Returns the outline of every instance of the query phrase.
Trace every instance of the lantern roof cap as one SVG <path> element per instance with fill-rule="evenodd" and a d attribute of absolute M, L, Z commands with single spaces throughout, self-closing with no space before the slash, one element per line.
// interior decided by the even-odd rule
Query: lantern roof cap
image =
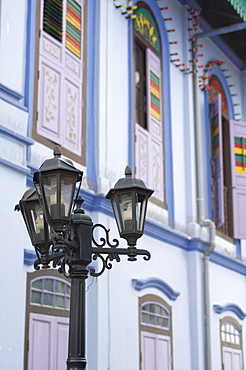
<path fill-rule="evenodd" d="M 142 180 L 134 177 L 132 177 L 132 171 L 130 166 L 128 164 L 125 169 L 125 178 L 120 178 L 116 183 L 114 187 L 115 188 L 112 188 L 106 196 L 106 198 L 109 198 L 109 195 L 113 193 L 118 190 L 124 190 L 136 188 L 140 190 L 142 190 L 149 193 L 149 197 L 154 191 L 151 189 L 147 188 Z"/>
<path fill-rule="evenodd" d="M 23 200 L 29 199 L 34 196 L 37 198 L 38 198 L 38 197 L 35 187 L 32 187 L 25 191 L 22 197 Z"/>
<path fill-rule="evenodd" d="M 54 158 L 49 159 L 45 160 L 41 166 L 40 166 L 39 170 L 34 172 L 34 183 L 37 179 L 38 173 L 42 172 L 46 172 L 58 170 L 73 172 L 78 174 L 78 180 L 81 180 L 83 173 L 83 172 L 75 168 L 72 161 L 68 159 L 61 158 L 61 150 L 59 145 L 56 145 L 54 149 Z"/>

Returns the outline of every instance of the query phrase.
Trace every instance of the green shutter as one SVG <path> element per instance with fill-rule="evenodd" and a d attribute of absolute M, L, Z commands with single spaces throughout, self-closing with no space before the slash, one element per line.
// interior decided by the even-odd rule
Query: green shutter
<path fill-rule="evenodd" d="M 62 28 L 63 6 L 63 0 L 44 0 L 44 5 L 43 26 L 43 30 L 51 36 L 55 38 L 57 41 L 62 42 Z"/>

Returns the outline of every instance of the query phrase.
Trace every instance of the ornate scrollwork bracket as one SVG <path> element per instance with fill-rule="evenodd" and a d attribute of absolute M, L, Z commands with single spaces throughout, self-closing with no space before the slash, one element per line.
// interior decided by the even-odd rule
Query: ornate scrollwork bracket
<path fill-rule="evenodd" d="M 113 239 L 111 244 L 109 239 L 109 235 L 110 229 L 107 229 L 104 225 L 100 224 L 95 224 L 92 229 L 92 242 L 97 247 L 92 247 L 93 259 L 94 260 L 100 259 L 102 263 L 102 267 L 100 271 L 96 273 L 95 269 L 90 269 L 90 275 L 96 277 L 101 276 L 106 269 L 112 269 L 112 261 L 120 262 L 120 255 L 127 255 L 129 261 L 137 261 L 136 255 L 143 255 L 144 260 L 150 260 L 151 256 L 147 250 L 139 249 L 133 246 L 126 248 L 117 248 L 119 244 L 118 239 Z M 101 237 L 99 242 L 95 240 L 94 232 L 97 228 L 101 228 L 105 233 L 105 237 Z M 104 248 L 106 244 L 110 248 Z"/>
<path fill-rule="evenodd" d="M 71 241 L 71 238 L 66 231 L 65 237 L 62 233 L 58 234 L 53 231 L 50 237 L 51 246 L 49 250 L 50 255 L 43 257 L 38 256 L 38 259 L 34 263 L 34 269 L 39 270 L 41 265 L 43 269 L 44 268 L 49 268 L 52 262 L 54 268 L 58 267 L 58 272 L 63 273 L 65 277 L 69 277 L 69 274 L 67 273 L 66 266 L 70 269 L 70 262 L 73 255 L 77 250 L 78 246 L 74 238 Z"/>

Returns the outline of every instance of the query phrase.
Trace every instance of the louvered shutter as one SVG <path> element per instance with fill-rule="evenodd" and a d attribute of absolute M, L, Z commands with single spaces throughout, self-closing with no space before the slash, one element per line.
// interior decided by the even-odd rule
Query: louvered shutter
<path fill-rule="evenodd" d="M 234 239 L 246 239 L 246 123 L 234 121 L 230 121 L 230 129 L 231 151 L 231 159 L 232 187 L 233 211 L 234 235 Z"/>
<path fill-rule="evenodd" d="M 67 2 L 60 0 L 43 0 L 41 15 L 42 19 L 41 23 L 42 27 L 40 34 L 39 78 L 38 89 L 38 102 L 37 133 L 51 140 L 60 144 L 65 148 L 78 155 L 81 155 L 82 149 L 82 89 L 83 65 L 82 42 L 83 6 L 83 1 L 68 0 Z"/>
<path fill-rule="evenodd" d="M 141 178 L 147 186 L 150 186 L 150 180 L 149 178 L 150 174 L 149 170 L 150 146 L 149 144 L 150 136 L 149 132 L 138 124 L 136 124 L 136 176 L 137 178 Z"/>
<path fill-rule="evenodd" d="M 149 49 L 146 49 L 146 66 L 147 110 L 147 121 L 148 131 L 150 136 L 149 141 L 149 159 L 148 163 L 149 177 L 149 185 L 155 190 L 154 196 L 161 201 L 164 201 L 164 174 L 163 167 L 164 163 L 163 158 L 163 137 L 162 100 L 161 65 L 160 59 Z"/>
<path fill-rule="evenodd" d="M 211 126 L 212 146 L 212 161 L 213 193 L 213 219 L 217 227 L 221 226 L 224 222 L 224 188 L 223 165 L 223 153 L 222 130 L 222 121 L 221 98 L 221 94 L 218 94 L 211 105 L 210 118 Z"/>

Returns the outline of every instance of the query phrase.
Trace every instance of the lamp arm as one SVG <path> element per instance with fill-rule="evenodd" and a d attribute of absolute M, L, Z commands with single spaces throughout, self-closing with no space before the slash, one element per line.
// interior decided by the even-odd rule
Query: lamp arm
<path fill-rule="evenodd" d="M 146 250 L 140 249 L 134 248 L 136 247 L 122 248 L 118 248 L 114 247 L 108 248 L 104 248 L 92 247 L 93 260 L 97 260 L 99 257 L 102 263 L 102 267 L 100 271 L 96 273 L 95 269 L 91 269 L 90 271 L 90 275 L 96 277 L 102 275 L 106 268 L 107 269 L 111 269 L 112 267 L 112 261 L 116 259 L 116 262 L 120 262 L 121 260 L 119 255 L 125 255 L 129 256 L 128 261 L 135 261 L 137 260 L 136 256 L 139 255 L 143 255 L 144 260 L 148 261 L 151 257 L 150 253 Z M 106 254 L 108 256 L 102 256 Z"/>
<path fill-rule="evenodd" d="M 62 252 L 56 253 L 49 255 L 48 256 L 44 258 L 40 258 L 35 261 L 34 262 L 34 266 L 35 270 L 39 270 L 40 269 L 40 265 L 45 265 L 48 267 L 49 263 L 53 261 L 53 265 L 55 268 L 58 264 L 58 260 L 65 258 L 65 253 L 63 250 Z"/>

